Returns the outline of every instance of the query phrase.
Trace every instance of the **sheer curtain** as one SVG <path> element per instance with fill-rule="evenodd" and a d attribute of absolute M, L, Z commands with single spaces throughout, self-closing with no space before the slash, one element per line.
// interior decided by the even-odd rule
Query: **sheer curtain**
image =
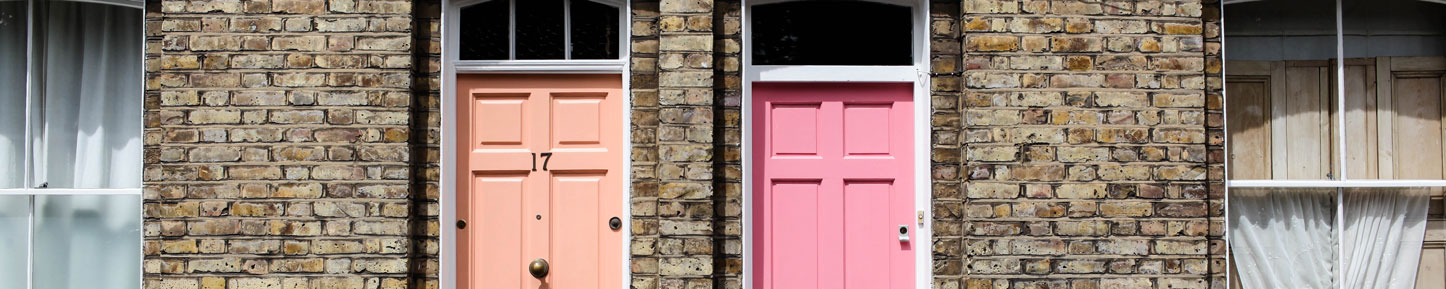
<path fill-rule="evenodd" d="M 1229 201 L 1230 210 L 1228 216 L 1231 249 L 1238 269 L 1240 282 L 1245 289 L 1295 288 L 1304 289 L 1335 289 L 1335 280 L 1337 249 L 1335 189 L 1232 189 Z"/>
<path fill-rule="evenodd" d="M 102 4 L 64 1 L 36 1 L 35 56 L 39 86 L 32 97 L 31 118 L 35 184 L 48 183 L 48 188 L 137 188 L 141 187 L 142 75 L 142 13 L 136 8 Z M 39 257 L 33 263 L 34 288 L 140 288 L 140 195 L 44 195 L 34 197 L 34 254 Z"/>
<path fill-rule="evenodd" d="M 0 41 L 0 69 L 0 188 L 18 188 L 23 186 L 23 162 L 25 111 L 26 71 L 26 2 L 0 0 Z"/>
<path fill-rule="evenodd" d="M 142 54 L 141 13 L 135 8 L 89 3 L 53 1 L 42 1 L 44 19 L 43 38 L 43 55 L 44 81 L 42 126 L 35 137 L 44 139 L 37 147 L 37 180 L 48 183 L 50 188 L 140 188 L 142 165 L 141 138 L 142 87 L 141 68 Z"/>
<path fill-rule="evenodd" d="M 1430 200 L 1429 189 L 1389 189 L 1349 190 L 1345 193 L 1343 202 L 1345 225 L 1342 243 L 1344 259 L 1343 280 L 1346 288 L 1410 289 L 1415 286 L 1422 244 L 1424 240 L 1428 207 Z"/>

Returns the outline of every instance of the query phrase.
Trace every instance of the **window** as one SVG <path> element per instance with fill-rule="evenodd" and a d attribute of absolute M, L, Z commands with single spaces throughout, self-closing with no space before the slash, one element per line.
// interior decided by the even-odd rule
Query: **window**
<path fill-rule="evenodd" d="M 814 0 L 755 5 L 751 11 L 752 60 L 754 65 L 913 65 L 912 48 L 912 9 L 906 6 L 860 1 L 830 1 Z"/>
<path fill-rule="evenodd" d="M 461 8 L 459 55 L 459 60 L 549 60 L 572 59 L 619 59 L 622 46 L 620 33 L 621 13 L 620 6 L 585 0 L 490 0 Z"/>
<path fill-rule="evenodd" d="M 1446 5 L 1433 1 L 1405 0 L 1341 0 L 1324 2 L 1308 0 L 1226 0 L 1224 10 L 1225 88 L 1228 147 L 1229 225 L 1232 288 L 1339 288 L 1446 289 L 1446 278 L 1438 272 L 1446 263 L 1446 240 L 1439 228 L 1444 226 L 1442 192 L 1446 190 L 1446 126 L 1446 19 Z"/>
<path fill-rule="evenodd" d="M 139 288 L 141 284 L 141 166 L 143 28 L 141 2 L 81 2 L 50 0 L 0 1 L 0 289 L 43 288 Z"/>

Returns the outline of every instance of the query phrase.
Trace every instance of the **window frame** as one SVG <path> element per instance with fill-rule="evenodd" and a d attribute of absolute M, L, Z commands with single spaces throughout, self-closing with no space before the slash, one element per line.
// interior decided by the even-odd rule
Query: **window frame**
<path fill-rule="evenodd" d="M 1346 140 L 1346 79 L 1345 34 L 1343 0 L 1333 0 L 1335 16 L 1335 60 L 1330 66 L 1334 71 L 1331 76 L 1336 83 L 1330 87 L 1334 90 L 1334 107 L 1329 111 L 1337 117 L 1331 117 L 1334 149 L 1327 154 L 1333 157 L 1338 174 L 1332 179 L 1309 180 L 1269 179 L 1235 180 L 1230 177 L 1230 165 L 1225 163 L 1223 173 L 1225 188 L 1223 212 L 1225 230 L 1223 236 L 1228 251 L 1232 240 L 1230 218 L 1231 189 L 1267 189 L 1288 188 L 1334 190 L 1334 222 L 1337 240 L 1344 240 L 1346 219 L 1344 215 L 1347 189 L 1364 188 L 1446 188 L 1446 180 L 1400 179 L 1349 179 L 1349 151 Z M 1221 68 L 1219 75 L 1222 84 L 1218 90 L 1221 94 L 1221 112 L 1225 113 L 1230 107 L 1226 89 L 1230 84 L 1228 75 L 1230 58 L 1223 48 L 1220 52 Z M 1231 287 L 1238 273 L 1234 263 L 1233 253 L 1226 253 L 1225 287 Z M 1228 16 L 1226 5 L 1256 2 L 1270 0 L 1225 0 L 1218 4 L 1220 13 L 1219 24 L 1223 27 Z M 1229 162 L 1230 144 L 1229 117 L 1222 116 L 1223 148 L 1226 155 L 1225 162 Z M 1229 33 L 1222 28 L 1219 37 L 1222 47 L 1228 44 Z M 1420 249 L 1441 248 L 1443 244 L 1426 241 Z M 1345 259 L 1345 249 L 1337 248 L 1335 259 L 1338 263 Z M 1411 0 L 1416 1 L 1446 5 L 1446 0 Z M 1337 288 L 1344 289 L 1345 283 L 1337 282 Z M 1433 192 L 1428 198 L 1440 196 Z M 1336 271 L 1337 278 L 1342 273 Z"/>
<path fill-rule="evenodd" d="M 616 7 L 619 11 L 619 37 L 618 41 L 619 57 L 615 59 L 571 59 L 570 0 L 564 0 L 564 29 L 569 31 L 564 32 L 564 59 L 549 59 L 545 60 L 527 59 L 515 59 L 516 50 L 515 23 L 515 2 L 520 0 L 462 0 L 444 4 L 445 10 L 443 14 L 443 34 L 445 39 L 459 39 L 461 8 L 492 1 L 512 1 L 510 6 L 508 50 L 509 60 L 461 60 L 457 53 L 460 44 L 455 41 L 444 41 L 444 59 L 449 62 L 455 73 L 483 73 L 500 72 L 523 73 L 626 73 L 625 67 L 629 58 L 628 43 L 630 27 L 630 4 L 623 0 L 584 0 Z"/>
<path fill-rule="evenodd" d="M 7 196 L 25 197 L 28 201 L 26 215 L 28 226 L 26 230 L 25 288 L 35 289 L 35 264 L 37 209 L 37 197 L 44 196 L 139 196 L 141 201 L 133 205 L 141 207 L 145 200 L 143 192 L 143 180 L 139 180 L 142 185 L 131 188 L 98 188 L 94 189 L 76 188 L 51 188 L 36 185 L 34 180 L 36 158 L 34 151 L 35 142 L 30 141 L 34 135 L 33 116 L 36 85 L 35 38 L 36 7 L 37 3 L 53 1 L 97 4 L 131 8 L 142 17 L 137 27 L 144 30 L 147 10 L 143 0 L 13 0 L 25 3 L 26 27 L 25 47 L 27 59 L 25 65 L 25 115 L 22 175 L 21 188 L 0 188 L 0 197 Z M 136 288 L 145 288 L 143 275 L 145 256 L 135 259 Z M 144 244 L 144 210 L 138 210 L 142 216 L 136 216 L 142 231 L 135 236 L 138 243 Z M 134 55 L 142 59 L 147 58 L 145 34 L 142 30 L 140 55 Z M 143 76 L 146 72 L 144 62 L 134 70 Z M 140 122 L 141 126 L 133 128 L 144 136 L 144 122 Z M 143 160 L 135 170 L 144 170 L 145 164 Z M 136 101 L 144 103 L 143 90 Z M 140 87 L 146 87 L 142 76 Z"/>
<path fill-rule="evenodd" d="M 1306 180 L 1268 179 L 1237 180 L 1230 178 L 1230 165 L 1226 165 L 1224 171 L 1226 187 L 1231 188 L 1361 188 L 1446 187 L 1446 180 L 1400 179 L 1351 179 L 1347 164 L 1349 152 L 1345 138 L 1346 117 L 1333 117 L 1332 121 L 1334 137 L 1333 150 L 1329 153 L 1334 159 L 1338 174 L 1332 179 Z M 1334 0 L 1335 22 L 1335 45 L 1336 59 L 1345 59 L 1344 34 L 1342 0 Z M 1335 80 L 1333 97 L 1336 104 L 1346 103 L 1345 61 L 1336 61 L 1331 65 L 1335 70 L 1331 76 Z M 1222 97 L 1222 106 L 1229 110 L 1228 97 L 1225 97 L 1225 88 L 1231 84 L 1224 76 L 1228 75 L 1229 65 L 1222 65 L 1221 72 L 1223 86 L 1220 90 Z M 1226 5 L 1264 1 L 1266 0 L 1227 0 L 1221 2 L 1221 24 L 1228 17 L 1224 9 Z M 1345 105 L 1334 105 L 1332 114 L 1343 116 L 1347 113 Z M 1230 154 L 1229 139 L 1230 131 L 1225 131 L 1223 144 L 1226 154 Z M 1411 0 L 1416 1 L 1434 3 L 1446 5 L 1446 0 Z M 1222 45 L 1228 45 L 1227 33 L 1222 30 L 1221 35 Z M 1229 57 L 1222 49 L 1221 56 L 1223 62 L 1228 63 Z M 1222 127 L 1228 127 L 1228 120 L 1224 120 Z"/>

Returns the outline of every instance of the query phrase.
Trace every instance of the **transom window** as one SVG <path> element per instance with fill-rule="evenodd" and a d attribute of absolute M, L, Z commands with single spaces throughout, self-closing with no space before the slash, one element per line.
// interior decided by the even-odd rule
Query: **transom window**
<path fill-rule="evenodd" d="M 460 18 L 458 55 L 460 60 L 554 60 L 577 59 L 620 59 L 622 46 L 620 32 L 622 10 L 619 5 L 585 0 L 490 0 L 460 8 Z"/>
<path fill-rule="evenodd" d="M 753 5 L 751 11 L 752 65 L 913 65 L 912 8 L 907 6 L 863 1 L 843 1 L 814 0 Z"/>
<path fill-rule="evenodd" d="M 0 289 L 45 288 L 141 288 L 141 229 L 143 46 L 142 5 L 141 1 L 115 0 L 62 1 L 58 0 L 0 0 Z"/>

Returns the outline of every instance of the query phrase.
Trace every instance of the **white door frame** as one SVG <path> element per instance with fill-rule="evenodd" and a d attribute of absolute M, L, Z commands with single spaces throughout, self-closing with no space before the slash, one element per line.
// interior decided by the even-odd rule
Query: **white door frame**
<path fill-rule="evenodd" d="M 740 274 L 744 289 L 753 289 L 751 272 L 754 268 L 753 255 L 752 196 L 753 192 L 752 129 L 752 85 L 754 81 L 806 82 L 912 82 L 914 107 L 914 175 L 915 189 L 914 206 L 917 214 L 915 240 L 913 244 L 915 251 L 915 288 L 927 289 L 932 287 L 932 215 L 931 196 L 932 184 L 930 178 L 931 124 L 929 120 L 932 113 L 929 67 L 931 57 L 929 37 L 929 6 L 926 0 L 865 0 L 911 7 L 913 15 L 912 40 L 913 66 L 808 66 L 752 65 L 751 16 L 752 5 L 793 1 L 797 0 L 743 0 L 742 25 L 744 92 L 742 104 L 743 134 L 742 144 L 743 168 L 743 229 L 742 240 L 744 246 L 743 257 L 744 271 Z"/>
<path fill-rule="evenodd" d="M 455 208 L 457 157 L 454 151 L 456 138 L 455 89 L 457 74 L 481 74 L 492 73 L 525 74 L 620 74 L 622 83 L 622 143 L 625 148 L 631 148 L 631 110 L 632 106 L 630 86 L 631 50 L 630 44 L 632 15 L 630 1 L 622 0 L 588 0 L 620 8 L 619 39 L 619 59 L 593 60 L 457 60 L 460 8 L 488 1 L 528 1 L 524 0 L 442 0 L 441 27 L 442 40 L 441 101 L 439 111 L 442 116 L 440 138 L 441 171 L 439 175 L 440 199 L 438 203 L 440 242 L 438 275 L 441 289 L 457 289 L 456 223 L 458 219 Z M 622 208 L 622 245 L 620 249 L 624 258 L 620 259 L 622 280 L 621 288 L 628 289 L 631 281 L 630 267 L 631 221 L 631 149 L 625 149 L 622 154 Z"/>

